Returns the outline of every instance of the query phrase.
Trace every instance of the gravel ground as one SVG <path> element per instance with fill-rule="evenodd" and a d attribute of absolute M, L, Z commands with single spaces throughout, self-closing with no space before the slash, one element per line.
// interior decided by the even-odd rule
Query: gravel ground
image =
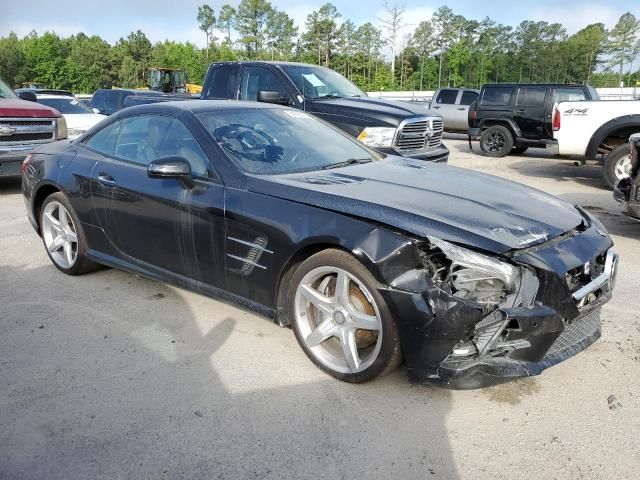
<path fill-rule="evenodd" d="M 614 298 L 603 310 L 603 338 L 581 354 L 533 378 L 482 390 L 452 391 L 406 384 L 403 370 L 359 387 L 332 380 L 313 366 L 298 347 L 291 332 L 240 308 L 112 269 L 77 278 L 61 275 L 50 263 L 39 240 L 27 221 L 18 184 L 0 182 L 0 437 L 0 479 L 121 479 L 333 478 L 556 479 L 638 479 L 640 416 L 640 320 L 636 298 L 640 282 L 633 269 L 640 255 L 640 226 L 621 216 L 610 192 L 604 187 L 598 166 L 573 166 L 571 161 L 547 158 L 540 150 L 493 161 L 469 151 L 461 136 L 447 139 L 453 165 L 484 171 L 528 184 L 589 208 L 608 226 L 623 261 Z"/>

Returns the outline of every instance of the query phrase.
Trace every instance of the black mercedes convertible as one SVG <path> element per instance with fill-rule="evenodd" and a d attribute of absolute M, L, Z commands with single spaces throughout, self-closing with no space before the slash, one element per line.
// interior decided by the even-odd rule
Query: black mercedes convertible
<path fill-rule="evenodd" d="M 182 101 L 132 107 L 110 117 L 79 138 L 42 147 L 24 160 L 22 186 L 29 217 L 55 267 L 70 276 L 89 272 L 102 265 L 122 269 L 230 301 L 273 318 L 278 325 L 291 327 L 303 351 L 318 367 L 339 380 L 365 382 L 406 362 L 409 381 L 470 389 L 536 374 L 590 346 L 600 335 L 600 306 L 611 297 L 618 260 L 603 224 L 581 208 L 526 186 L 468 170 L 378 153 L 322 121 L 301 111 L 267 104 L 215 101 Z"/>

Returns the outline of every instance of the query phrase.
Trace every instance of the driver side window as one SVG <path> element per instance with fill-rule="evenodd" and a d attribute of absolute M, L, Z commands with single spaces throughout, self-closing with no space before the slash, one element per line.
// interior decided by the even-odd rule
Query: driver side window
<path fill-rule="evenodd" d="M 240 100 L 257 101 L 257 92 L 260 90 L 275 91 L 279 92 L 281 97 L 288 97 L 290 96 L 283 82 L 272 72 L 267 68 L 251 66 L 244 67 L 242 75 L 242 86 L 240 96 Z"/>

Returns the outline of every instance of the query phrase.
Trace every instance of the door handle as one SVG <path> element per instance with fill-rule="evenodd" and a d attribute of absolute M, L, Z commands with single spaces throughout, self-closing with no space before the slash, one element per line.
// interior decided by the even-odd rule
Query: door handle
<path fill-rule="evenodd" d="M 518 113 L 524 113 L 525 111 L 524 109 L 520 109 L 515 111 Z"/>
<path fill-rule="evenodd" d="M 439 109 L 441 107 L 437 106 L 432 107 L 435 109 Z"/>
<path fill-rule="evenodd" d="M 105 174 L 99 174 L 97 177 L 99 183 L 100 183 L 106 186 L 115 186 L 116 182 L 114 178 L 109 175 Z"/>
<path fill-rule="evenodd" d="M 466 109 L 464 108 L 459 108 L 456 110 L 463 111 Z"/>

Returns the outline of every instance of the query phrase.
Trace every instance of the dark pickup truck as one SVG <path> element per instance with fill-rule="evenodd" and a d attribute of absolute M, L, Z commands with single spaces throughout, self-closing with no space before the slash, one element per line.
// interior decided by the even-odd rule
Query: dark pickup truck
<path fill-rule="evenodd" d="M 221 62 L 210 64 L 203 87 L 202 99 L 207 100 L 219 99 L 256 101 L 291 106 L 315 115 L 341 129 L 371 147 L 384 153 L 431 161 L 444 162 L 448 160 L 448 150 L 442 143 L 443 122 L 441 116 L 429 114 L 422 106 L 415 106 L 407 103 L 370 98 L 346 78 L 329 68 L 297 63 L 275 62 Z"/>

